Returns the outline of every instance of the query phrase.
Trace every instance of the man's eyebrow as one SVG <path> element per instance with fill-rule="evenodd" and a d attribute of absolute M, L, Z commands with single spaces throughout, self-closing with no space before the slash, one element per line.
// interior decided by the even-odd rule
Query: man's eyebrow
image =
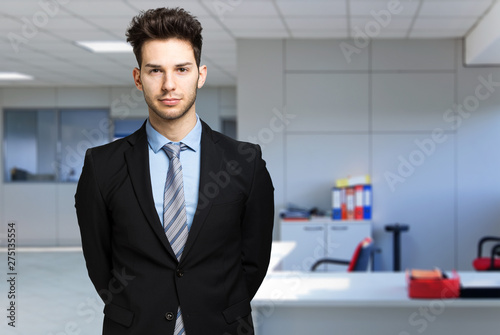
<path fill-rule="evenodd" d="M 194 64 L 193 62 L 183 62 L 185 63 L 180 63 L 175 65 L 175 67 L 179 67 L 190 66 Z M 148 63 L 149 64 L 144 65 L 144 67 L 157 68 L 161 68 L 162 66 L 160 65 Z"/>
<path fill-rule="evenodd" d="M 194 64 L 191 62 L 186 62 L 184 63 L 176 64 L 176 67 L 182 67 L 192 65 Z"/>

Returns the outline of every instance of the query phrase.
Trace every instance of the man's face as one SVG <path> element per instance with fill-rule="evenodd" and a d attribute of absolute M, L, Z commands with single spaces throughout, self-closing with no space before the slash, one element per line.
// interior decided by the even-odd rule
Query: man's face
<path fill-rule="evenodd" d="M 197 89 L 202 87 L 206 78 L 206 66 L 197 67 L 192 46 L 189 42 L 173 38 L 166 40 L 152 40 L 145 42 L 142 48 L 142 62 L 140 70 L 135 68 L 133 72 L 135 84 L 139 90 L 143 91 L 146 102 L 149 108 L 149 115 L 151 119 L 159 121 L 180 119 L 189 113 L 195 113 L 195 102 Z"/>

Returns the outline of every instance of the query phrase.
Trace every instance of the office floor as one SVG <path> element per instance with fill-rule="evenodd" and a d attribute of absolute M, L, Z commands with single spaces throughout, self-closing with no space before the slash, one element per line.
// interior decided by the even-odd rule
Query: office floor
<path fill-rule="evenodd" d="M 82 253 L 77 247 L 67 249 L 36 249 L 28 251 L 17 251 L 16 258 L 15 292 L 16 296 L 15 302 L 16 312 L 15 328 L 8 325 L 9 306 L 12 300 L 8 298 L 11 285 L 7 282 L 12 276 L 8 275 L 9 271 L 7 267 L 7 255 L 5 251 L 0 252 L 0 257 L 4 263 L 4 275 L 0 285 L 2 298 L 1 310 L 3 311 L 1 317 L 0 333 L 7 335 L 77 335 L 95 335 L 100 334 L 103 317 L 102 311 L 103 305 L 88 278 Z"/>

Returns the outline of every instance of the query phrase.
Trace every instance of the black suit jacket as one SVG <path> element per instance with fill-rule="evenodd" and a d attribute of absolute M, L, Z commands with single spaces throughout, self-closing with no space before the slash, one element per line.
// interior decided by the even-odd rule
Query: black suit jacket
<path fill-rule="evenodd" d="M 270 256 L 274 214 L 273 185 L 261 155 L 260 146 L 233 140 L 211 129 L 202 121 L 200 186 L 198 205 L 181 260 L 177 261 L 163 230 L 154 206 L 150 179 L 147 136 L 144 125 L 133 134 L 123 139 L 87 151 L 84 166 L 75 197 L 75 202 L 83 249 L 89 276 L 105 304 L 103 334 L 132 335 L 173 334 L 177 306 L 181 306 L 187 335 L 206 335 L 253 334 L 250 303 L 266 273 Z"/>

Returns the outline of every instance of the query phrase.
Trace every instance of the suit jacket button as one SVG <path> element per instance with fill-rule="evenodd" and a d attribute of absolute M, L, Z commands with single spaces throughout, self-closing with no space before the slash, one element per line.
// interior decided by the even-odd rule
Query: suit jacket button
<path fill-rule="evenodd" d="M 181 269 L 177 269 L 176 272 L 177 277 L 183 277 L 184 274 L 182 270 Z"/>
<path fill-rule="evenodd" d="M 167 312 L 165 315 L 166 320 L 170 321 L 174 320 L 174 313 L 170 312 Z"/>

